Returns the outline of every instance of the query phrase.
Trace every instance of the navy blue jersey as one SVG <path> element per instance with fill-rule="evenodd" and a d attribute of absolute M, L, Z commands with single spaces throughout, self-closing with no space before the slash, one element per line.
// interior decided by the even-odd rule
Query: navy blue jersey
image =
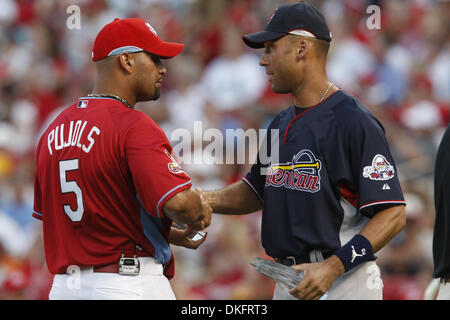
<path fill-rule="evenodd" d="M 279 129 L 279 155 L 277 161 L 261 161 L 260 155 L 248 174 L 243 179 L 259 197 L 263 204 L 262 225 L 262 243 L 268 255 L 278 259 L 288 256 L 306 257 L 311 250 L 335 251 L 356 235 L 379 210 L 394 205 L 405 204 L 396 169 L 384 133 L 384 128 L 358 99 L 340 90 L 335 92 L 322 102 L 296 115 L 295 106 L 291 106 L 276 116 L 269 126 L 268 136 L 273 129 Z M 274 151 L 268 143 L 269 155 L 273 155 Z M 267 141 L 271 141 L 271 137 L 267 137 Z"/>
<path fill-rule="evenodd" d="M 448 182 L 450 179 L 450 125 L 448 125 L 440 143 L 437 153 L 435 163 L 434 189 L 435 219 L 433 238 L 433 252 L 434 272 L 433 274 L 435 278 L 450 278 L 450 186 Z"/>

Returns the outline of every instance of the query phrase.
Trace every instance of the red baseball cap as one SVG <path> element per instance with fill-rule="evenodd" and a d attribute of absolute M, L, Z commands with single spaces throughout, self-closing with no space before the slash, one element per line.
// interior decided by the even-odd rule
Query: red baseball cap
<path fill-rule="evenodd" d="M 132 53 L 145 51 L 159 56 L 162 58 L 171 58 L 179 54 L 182 50 L 184 46 L 183 44 L 162 41 L 157 34 L 154 28 L 147 22 L 141 19 L 135 18 L 120 19 L 116 19 L 102 28 L 96 38 L 93 46 L 92 57 L 93 61 L 97 61 L 104 58 L 126 52 Z"/>

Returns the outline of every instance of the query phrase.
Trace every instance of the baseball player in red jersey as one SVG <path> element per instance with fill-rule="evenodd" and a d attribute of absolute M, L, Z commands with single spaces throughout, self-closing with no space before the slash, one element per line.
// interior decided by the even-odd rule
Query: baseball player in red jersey
<path fill-rule="evenodd" d="M 184 45 L 162 41 L 150 24 L 140 19 L 130 18 L 112 21 L 100 31 L 95 41 L 92 54 L 97 70 L 97 78 L 93 93 L 81 98 L 62 112 L 42 135 L 37 150 L 37 170 L 35 184 L 35 199 L 33 216 L 43 221 L 45 253 L 49 271 L 55 275 L 49 298 L 54 299 L 176 299 L 168 281 L 174 275 L 174 259 L 169 243 L 190 248 L 197 248 L 205 239 L 195 241 L 190 238 L 193 231 L 203 230 L 211 222 L 211 209 L 200 190 L 193 190 L 190 178 L 180 167 L 171 155 L 172 149 L 162 129 L 149 116 L 133 109 L 136 102 L 158 99 L 161 83 L 166 70 L 159 59 L 174 57 L 181 52 Z M 172 221 L 189 226 L 184 230 L 173 228 Z"/>

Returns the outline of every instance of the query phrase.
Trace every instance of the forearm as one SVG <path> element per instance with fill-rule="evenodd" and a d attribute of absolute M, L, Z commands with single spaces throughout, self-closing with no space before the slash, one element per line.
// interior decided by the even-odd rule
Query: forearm
<path fill-rule="evenodd" d="M 206 198 L 215 213 L 232 215 L 235 214 L 248 214 L 262 209 L 262 205 L 259 199 L 246 183 L 242 181 L 239 181 L 222 189 L 214 191 L 209 191 L 205 192 Z"/>
<path fill-rule="evenodd" d="M 363 229 L 341 248 L 333 254 L 340 258 L 335 260 L 334 269 L 340 269 L 340 274 L 367 260 L 361 259 L 357 259 L 354 264 L 355 258 L 363 256 L 370 260 L 373 256 L 373 254 L 382 248 L 396 235 L 404 228 L 406 218 L 404 205 L 399 205 L 401 206 L 390 207 L 379 212 L 371 219 Z M 364 254 L 358 255 L 358 252 L 364 252 Z"/>
<path fill-rule="evenodd" d="M 178 193 L 171 198 L 164 204 L 163 209 L 165 215 L 174 221 L 179 224 L 184 224 L 192 226 L 193 224 L 197 224 L 204 219 L 209 224 L 211 210 L 206 200 L 202 198 L 201 194 L 197 191 L 190 188 Z M 195 228 L 200 228 L 202 225 L 196 225 Z"/>
<path fill-rule="evenodd" d="M 374 252 L 376 252 L 389 243 L 391 239 L 397 235 L 404 227 L 406 222 L 405 206 L 402 205 L 398 206 L 390 207 L 379 212 L 375 215 L 361 231 L 360 234 L 367 238 L 371 244 Z"/>

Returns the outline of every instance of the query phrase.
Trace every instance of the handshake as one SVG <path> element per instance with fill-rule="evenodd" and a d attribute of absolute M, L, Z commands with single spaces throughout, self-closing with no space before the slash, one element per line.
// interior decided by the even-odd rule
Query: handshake
<path fill-rule="evenodd" d="M 166 202 L 163 207 L 163 210 L 166 215 L 173 220 L 173 222 L 169 238 L 169 242 L 174 245 L 181 246 L 192 249 L 195 249 L 205 241 L 207 233 L 202 231 L 211 224 L 212 209 L 206 198 L 205 193 L 200 189 L 194 189 L 190 188 L 175 195 Z"/>
<path fill-rule="evenodd" d="M 195 249 L 204 241 L 206 234 L 202 239 L 196 240 L 195 236 L 210 225 L 213 209 L 216 214 L 237 215 L 248 214 L 262 209 L 262 202 L 246 183 L 241 180 L 219 190 L 204 192 L 200 189 L 187 189 L 178 193 L 171 198 L 164 204 L 163 209 L 166 215 L 179 225 L 186 226 L 182 233 L 177 227 L 172 227 L 169 239 L 170 243 L 177 245 Z"/>

